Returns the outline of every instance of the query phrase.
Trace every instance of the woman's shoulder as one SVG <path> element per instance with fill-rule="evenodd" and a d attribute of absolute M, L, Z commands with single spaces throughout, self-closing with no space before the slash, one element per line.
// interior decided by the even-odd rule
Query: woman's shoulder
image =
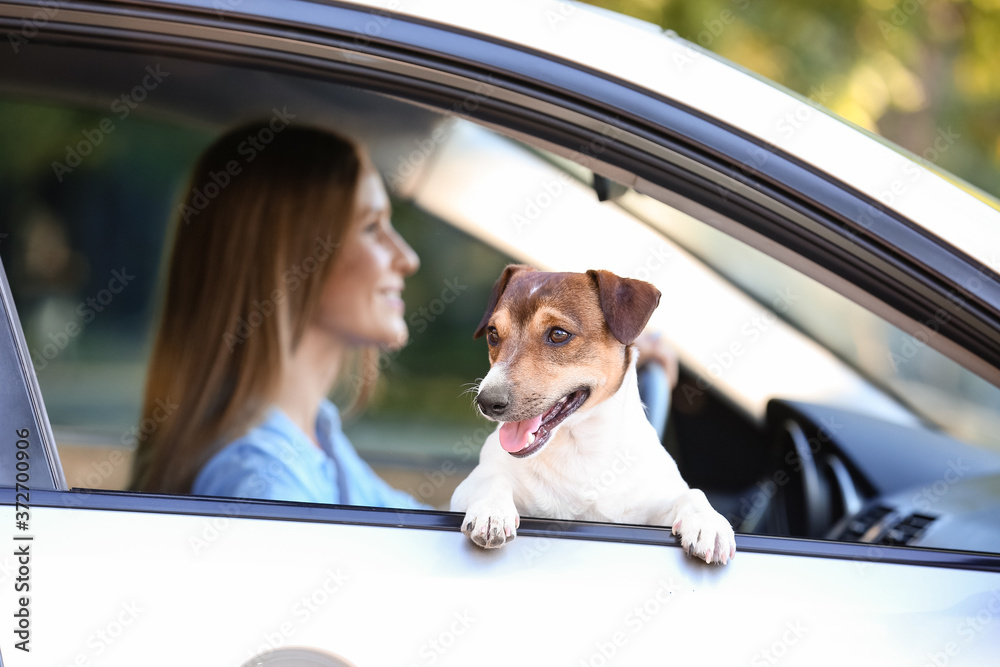
<path fill-rule="evenodd" d="M 261 423 L 225 445 L 211 457 L 198 474 L 191 492 L 198 495 L 226 496 L 284 500 L 299 500 L 311 502 L 330 502 L 327 491 L 321 483 L 325 477 L 322 473 L 327 458 L 319 449 L 304 441 L 304 436 L 284 422 L 289 420 L 277 411 L 272 409 Z"/>
<path fill-rule="evenodd" d="M 265 415 L 263 421 L 223 446 L 212 458 L 221 460 L 234 459 L 251 459 L 262 458 L 279 460 L 290 466 L 314 464 L 322 455 L 290 419 L 277 409 L 272 407 Z"/>

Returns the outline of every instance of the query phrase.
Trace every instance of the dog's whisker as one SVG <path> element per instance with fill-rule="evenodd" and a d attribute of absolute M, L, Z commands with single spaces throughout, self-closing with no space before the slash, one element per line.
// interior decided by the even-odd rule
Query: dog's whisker
<path fill-rule="evenodd" d="M 464 389 L 460 392 L 459 396 L 466 394 L 478 394 L 479 386 L 483 378 L 477 378 L 476 382 L 467 383 L 463 383 Z"/>

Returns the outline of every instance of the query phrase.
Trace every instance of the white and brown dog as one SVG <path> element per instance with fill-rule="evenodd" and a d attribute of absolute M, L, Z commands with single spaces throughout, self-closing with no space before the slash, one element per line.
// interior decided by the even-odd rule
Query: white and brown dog
<path fill-rule="evenodd" d="M 521 516 L 670 526 L 687 553 L 709 562 L 727 563 L 735 554 L 735 537 L 729 522 L 712 508 L 702 491 L 689 488 L 646 417 L 638 394 L 635 341 L 659 302 L 660 292 L 648 283 L 594 270 L 584 273 L 547 273 L 516 264 L 506 268 L 494 287 L 486 313 L 474 336 L 487 335 L 491 368 L 479 386 L 476 401 L 483 415 L 502 424 L 485 442 L 477 468 L 456 489 L 451 500 L 451 511 L 466 512 L 461 529 L 480 547 L 495 548 L 514 538 Z"/>

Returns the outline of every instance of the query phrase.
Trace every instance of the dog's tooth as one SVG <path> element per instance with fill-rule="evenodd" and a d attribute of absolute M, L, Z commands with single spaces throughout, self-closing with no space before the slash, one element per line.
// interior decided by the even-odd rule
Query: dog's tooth
<path fill-rule="evenodd" d="M 534 433 L 530 433 L 528 436 L 527 441 L 528 445 L 532 445 L 536 438 L 536 437 Z"/>

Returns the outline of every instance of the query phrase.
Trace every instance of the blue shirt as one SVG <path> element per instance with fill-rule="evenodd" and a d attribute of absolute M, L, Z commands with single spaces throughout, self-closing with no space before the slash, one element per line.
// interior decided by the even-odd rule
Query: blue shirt
<path fill-rule="evenodd" d="M 268 411 L 263 422 L 216 453 L 203 467 L 194 481 L 192 494 L 201 495 L 381 507 L 430 509 L 404 492 L 395 489 L 380 478 L 359 456 L 343 432 L 338 409 L 329 400 L 323 400 L 315 423 L 319 447 L 280 409 L 273 407 Z"/>

